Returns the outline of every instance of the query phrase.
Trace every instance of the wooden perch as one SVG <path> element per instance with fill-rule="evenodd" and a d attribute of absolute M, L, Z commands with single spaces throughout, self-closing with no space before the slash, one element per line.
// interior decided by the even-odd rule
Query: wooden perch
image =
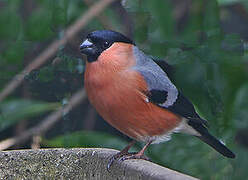
<path fill-rule="evenodd" d="M 119 151 L 110 149 L 92 148 L 78 148 L 76 149 L 50 149 L 28 150 L 24 150 L 2 151 L 0 154 L 0 177 L 3 179 L 109 179 L 107 180 L 116 179 L 139 179 L 162 180 L 195 180 L 197 179 L 189 176 L 166 168 L 144 160 L 129 160 L 122 162 L 115 162 L 111 167 L 109 173 L 107 170 L 107 165 L 109 158 Z"/>

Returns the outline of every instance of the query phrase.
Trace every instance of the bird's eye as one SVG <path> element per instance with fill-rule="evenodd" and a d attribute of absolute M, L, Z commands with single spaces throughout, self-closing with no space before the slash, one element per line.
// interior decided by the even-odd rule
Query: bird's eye
<path fill-rule="evenodd" d="M 110 47 L 111 43 L 110 43 L 107 41 L 106 40 L 103 44 L 103 48 L 106 49 L 109 47 Z"/>

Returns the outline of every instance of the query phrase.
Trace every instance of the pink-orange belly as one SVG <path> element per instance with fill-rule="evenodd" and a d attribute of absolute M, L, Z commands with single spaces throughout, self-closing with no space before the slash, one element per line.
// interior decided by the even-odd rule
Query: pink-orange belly
<path fill-rule="evenodd" d="M 93 89 L 86 86 L 86 90 L 91 104 L 95 107 L 97 111 L 107 122 L 120 131 L 130 137 L 139 140 L 146 139 L 146 137 L 150 137 L 155 136 L 162 135 L 174 129 L 181 122 L 181 118 L 176 115 L 149 102 L 145 102 L 145 97 L 138 92 L 134 90 L 119 91 L 115 90 Z"/>
<path fill-rule="evenodd" d="M 105 63 L 101 63 L 101 61 L 87 64 L 86 66 L 85 79 L 85 88 L 90 102 L 95 107 L 97 111 L 107 122 L 120 131 L 130 137 L 139 140 L 141 140 L 147 137 L 162 135 L 176 128 L 181 121 L 180 117 L 172 113 L 149 102 L 146 102 L 146 97 L 142 92 L 147 91 L 147 85 L 143 77 L 137 71 L 119 69 L 111 70 L 107 69 L 110 65 L 105 65 L 109 60 L 108 58 Z"/>

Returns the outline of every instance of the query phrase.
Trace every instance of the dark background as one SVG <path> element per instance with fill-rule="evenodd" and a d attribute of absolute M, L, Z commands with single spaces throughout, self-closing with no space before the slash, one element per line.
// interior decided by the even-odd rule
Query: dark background
<path fill-rule="evenodd" d="M 146 53 L 167 61 L 174 67 L 174 81 L 178 87 L 194 104 L 200 115 L 209 121 L 210 131 L 236 153 L 237 157 L 233 160 L 225 158 L 211 148 L 194 137 L 175 133 L 171 141 L 148 148 L 147 155 L 156 163 L 202 179 L 245 179 L 248 175 L 247 169 L 248 159 L 248 52 L 248 1 L 244 0 L 183 0 L 126 0 L 121 3 L 117 1 L 113 3 L 98 16 L 93 19 L 51 57 L 39 68 L 33 69 L 30 73 L 26 73 L 24 82 L 0 103 L 0 149 L 11 149 L 57 147 L 104 147 L 122 149 L 127 143 L 129 139 L 105 123 L 89 104 L 86 98 L 68 113 L 62 115 L 59 121 L 37 134 L 31 133 L 28 137 L 6 146 L 11 137 L 21 137 L 33 127 L 39 126 L 50 113 L 66 105 L 70 99 L 83 85 L 84 58 L 79 54 L 79 46 L 88 32 L 100 29 L 110 29 L 121 32 L 134 39 L 137 45 Z M 19 73 L 48 47 L 54 40 L 64 39 L 64 33 L 82 14 L 87 13 L 92 3 L 98 2 L 93 0 L 0 0 L 0 90 L 2 91 L 10 81 L 20 81 L 15 75 Z M 139 150 L 143 143 L 139 143 L 133 150 Z"/>

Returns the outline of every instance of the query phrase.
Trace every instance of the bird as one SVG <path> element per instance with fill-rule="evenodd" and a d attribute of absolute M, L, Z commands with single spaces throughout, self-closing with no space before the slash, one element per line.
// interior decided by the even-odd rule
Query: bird
<path fill-rule="evenodd" d="M 97 30 L 88 34 L 80 46 L 80 52 L 87 57 L 84 75 L 84 85 L 89 101 L 104 120 L 124 134 L 133 139 L 124 149 L 112 157 L 108 165 L 109 169 L 114 160 L 141 159 L 149 160 L 144 153 L 147 148 L 150 144 L 156 144 L 170 140 L 172 133 L 182 133 L 191 135 L 198 138 L 209 145 L 214 149 L 227 158 L 235 158 L 235 154 L 230 150 L 219 140 L 210 134 L 208 130 L 208 122 L 199 116 L 190 100 L 184 96 L 171 80 L 170 67 L 168 63 L 158 63 L 152 56 L 146 55 L 143 51 L 139 49 L 135 42 L 126 36 L 118 32 L 110 30 Z M 144 142 L 145 146 L 137 153 L 128 153 L 129 149 L 134 145 L 136 141 Z"/>

